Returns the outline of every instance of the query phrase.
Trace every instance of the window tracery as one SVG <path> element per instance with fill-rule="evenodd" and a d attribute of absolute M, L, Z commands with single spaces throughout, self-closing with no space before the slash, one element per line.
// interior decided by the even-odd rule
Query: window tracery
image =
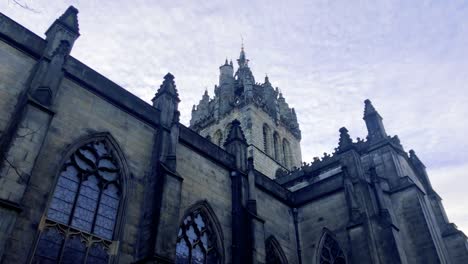
<path fill-rule="evenodd" d="M 346 259 L 343 251 L 337 241 L 327 232 L 323 235 L 321 245 L 319 249 L 319 264 L 347 264 Z"/>
<path fill-rule="evenodd" d="M 121 199 L 121 169 L 105 139 L 88 142 L 72 153 L 62 167 L 46 214 L 41 224 L 41 233 L 37 244 L 32 263 L 109 263 L 111 252 L 114 245 L 115 228 Z"/>
<path fill-rule="evenodd" d="M 216 234 L 208 218 L 202 210 L 198 209 L 187 215 L 183 221 L 179 228 L 176 247 L 176 264 L 183 264 L 188 263 L 195 264 L 220 264 L 220 252 L 218 247 Z"/>

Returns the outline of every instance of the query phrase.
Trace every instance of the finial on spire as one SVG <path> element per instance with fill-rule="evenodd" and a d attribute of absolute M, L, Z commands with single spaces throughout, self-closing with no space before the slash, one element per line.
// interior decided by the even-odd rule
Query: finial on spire
<path fill-rule="evenodd" d="M 166 93 L 173 97 L 178 101 L 180 101 L 179 97 L 174 80 L 174 76 L 170 73 L 168 73 L 164 76 L 164 80 L 157 92 L 154 99 L 153 100 L 158 97 L 165 93 Z"/>
<path fill-rule="evenodd" d="M 375 113 L 376 111 L 373 105 L 372 106 L 372 102 L 368 99 L 367 99 L 363 102 L 365 103 L 364 116 L 366 116 L 370 114 Z"/>
<path fill-rule="evenodd" d="M 242 34 L 241 35 L 241 50 L 244 50 L 244 40 Z"/>

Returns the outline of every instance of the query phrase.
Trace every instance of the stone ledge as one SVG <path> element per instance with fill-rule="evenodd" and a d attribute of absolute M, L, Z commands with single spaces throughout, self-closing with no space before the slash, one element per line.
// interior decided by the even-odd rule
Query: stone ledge
<path fill-rule="evenodd" d="M 14 211 L 19 213 L 22 212 L 23 209 L 21 205 L 17 203 L 8 200 L 2 199 L 0 197 L 0 207 L 6 208 Z"/>
<path fill-rule="evenodd" d="M 210 159 L 216 163 L 220 164 L 227 168 L 231 170 L 235 170 L 235 160 L 233 156 L 218 146 L 214 144 L 210 141 L 201 136 L 194 131 L 180 124 L 179 138 L 180 142 L 193 150 Z"/>
<path fill-rule="evenodd" d="M 11 19 L 2 13 L 0 13 L 0 38 L 11 45 L 37 59 L 41 57 L 44 50 L 46 46 L 46 41 L 32 32 L 16 22 Z"/>

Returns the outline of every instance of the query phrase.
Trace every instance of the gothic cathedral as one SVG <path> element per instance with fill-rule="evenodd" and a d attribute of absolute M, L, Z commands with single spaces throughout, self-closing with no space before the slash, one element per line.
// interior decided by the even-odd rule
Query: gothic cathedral
<path fill-rule="evenodd" d="M 179 93 L 172 73 L 165 76 L 150 105 L 70 55 L 74 43 L 80 35 L 76 8 L 70 7 L 47 29 L 44 40 L 0 12 L 0 263 L 186 263 L 207 264 L 276 263 L 307 264 L 468 263 L 468 244 L 466 235 L 449 221 L 439 196 L 432 186 L 424 165 L 413 151 L 405 152 L 398 137 L 387 135 L 381 116 L 369 100 L 364 101 L 364 119 L 368 132 L 365 139 L 352 140 L 346 128 L 340 128 L 335 151 L 309 163 L 302 161 L 298 118 L 278 88 L 274 88 L 267 75 L 262 83 L 256 82 L 243 47 L 236 64 L 227 60 L 219 67 L 220 75 L 212 98 L 206 91 L 198 105 L 193 106 L 189 128 L 179 122 Z"/>

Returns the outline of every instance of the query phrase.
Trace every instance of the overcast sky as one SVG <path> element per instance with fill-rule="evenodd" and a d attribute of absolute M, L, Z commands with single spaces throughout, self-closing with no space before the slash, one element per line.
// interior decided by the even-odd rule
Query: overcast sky
<path fill-rule="evenodd" d="M 203 92 L 207 87 L 211 96 L 218 79 L 218 68 L 226 59 L 238 58 L 242 34 L 249 63 L 257 81 L 261 82 L 267 72 L 273 85 L 280 88 L 289 104 L 296 109 L 303 137 L 301 145 L 304 162 L 330 151 L 337 147 L 339 127 L 346 126 L 353 138 L 365 138 L 366 132 L 363 117 L 363 101 L 369 97 L 383 118 L 388 134 L 399 136 L 406 150 L 414 149 L 427 168 L 435 190 L 440 194 L 450 219 L 468 235 L 468 141 L 466 135 L 468 128 L 468 1 L 347 0 L 259 1 L 108 1 L 26 1 L 35 12 L 28 11 L 7 0 L 0 0 L 0 11 L 42 37 L 50 24 L 72 4 L 79 9 L 80 36 L 72 51 L 72 55 L 89 66 L 149 103 L 167 71 L 174 74 L 181 99 L 181 121 L 188 126 L 192 105 L 199 101 Z"/>

